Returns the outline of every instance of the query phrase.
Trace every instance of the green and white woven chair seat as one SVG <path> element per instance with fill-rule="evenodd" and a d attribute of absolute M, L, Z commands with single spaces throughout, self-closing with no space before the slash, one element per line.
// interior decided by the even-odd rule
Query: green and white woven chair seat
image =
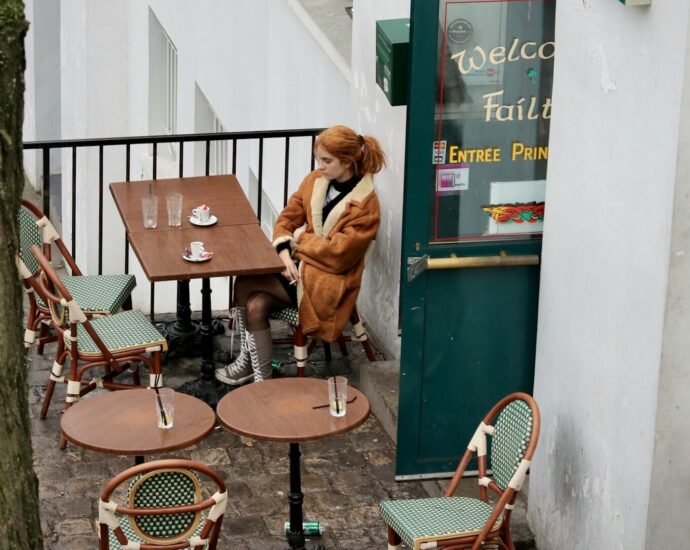
<path fill-rule="evenodd" d="M 113 353 L 118 353 L 130 350 L 160 346 L 162 352 L 167 350 L 167 343 L 165 339 L 144 315 L 140 310 L 132 310 L 118 313 L 114 315 L 90 320 L 92 326 L 109 351 Z M 79 355 L 101 355 L 100 350 L 81 324 L 78 327 L 77 340 Z M 66 339 L 69 331 L 65 331 Z"/>
<path fill-rule="evenodd" d="M 291 307 L 286 307 L 275 311 L 270 314 L 270 318 L 284 321 L 285 322 L 292 326 L 299 326 L 299 312 L 297 308 Z"/>
<path fill-rule="evenodd" d="M 115 274 L 111 275 L 94 275 L 70 276 L 60 277 L 63 284 L 87 315 L 108 315 L 116 313 L 131 294 L 136 284 L 136 278 L 132 275 Z M 41 298 L 37 295 L 39 307 L 48 308 Z"/>
<path fill-rule="evenodd" d="M 478 534 L 486 523 L 494 508 L 489 504 L 477 499 L 462 497 L 444 497 L 440 498 L 416 499 L 393 501 L 381 501 L 380 506 L 380 513 L 386 524 L 392 527 L 405 543 L 413 550 L 419 550 L 422 543 L 454 538 L 460 536 L 469 536 Z M 498 531 L 503 523 L 500 515 L 492 531 Z"/>

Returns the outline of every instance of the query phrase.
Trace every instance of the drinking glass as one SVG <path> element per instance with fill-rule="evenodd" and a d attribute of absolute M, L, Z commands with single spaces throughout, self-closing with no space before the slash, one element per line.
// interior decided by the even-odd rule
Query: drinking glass
<path fill-rule="evenodd" d="M 156 412 L 157 426 L 162 429 L 169 429 L 173 427 L 174 413 L 174 401 L 175 393 L 172 388 L 158 388 L 152 391 Z"/>
<path fill-rule="evenodd" d="M 334 376 L 329 378 L 328 379 L 328 386 L 330 413 L 332 416 L 339 417 L 345 416 L 346 412 L 347 392 L 347 388 L 348 382 L 346 377 L 342 376 Z"/>
<path fill-rule="evenodd" d="M 183 196 L 181 193 L 169 193 L 166 195 L 168 218 L 168 225 L 172 227 L 177 227 L 181 226 L 181 219 Z"/>
<path fill-rule="evenodd" d="M 158 198 L 156 195 L 151 194 L 141 198 L 144 226 L 147 229 L 153 229 L 157 227 Z"/>

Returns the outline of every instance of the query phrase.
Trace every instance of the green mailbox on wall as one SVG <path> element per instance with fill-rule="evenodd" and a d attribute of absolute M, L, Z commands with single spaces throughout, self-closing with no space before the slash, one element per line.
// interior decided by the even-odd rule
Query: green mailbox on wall
<path fill-rule="evenodd" d="M 376 82 L 383 91 L 392 106 L 407 105 L 409 41 L 410 22 L 409 18 L 376 21 Z"/>

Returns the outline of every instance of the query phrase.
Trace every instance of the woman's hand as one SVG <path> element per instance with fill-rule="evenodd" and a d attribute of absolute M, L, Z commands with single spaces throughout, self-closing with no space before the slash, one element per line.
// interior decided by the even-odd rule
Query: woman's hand
<path fill-rule="evenodd" d="M 284 249 L 280 251 L 279 256 L 285 265 L 285 269 L 281 273 L 285 278 L 289 280 L 291 284 L 296 284 L 300 280 L 300 276 L 297 268 L 295 264 L 290 255 L 290 251 L 288 249 Z"/>

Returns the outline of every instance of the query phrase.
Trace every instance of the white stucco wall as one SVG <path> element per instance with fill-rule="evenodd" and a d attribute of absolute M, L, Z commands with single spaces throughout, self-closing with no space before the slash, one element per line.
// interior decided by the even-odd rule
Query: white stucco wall
<path fill-rule="evenodd" d="M 654 455 L 657 407 L 667 396 L 659 391 L 669 264 L 669 256 L 678 148 L 678 129 L 686 52 L 689 1 L 656 2 L 649 8 L 625 6 L 613 0 L 558 1 L 556 21 L 557 50 L 554 83 L 547 195 L 548 213 L 545 222 L 535 385 L 535 395 L 542 409 L 542 436 L 530 479 L 530 517 L 540 549 L 621 549 L 674 547 L 656 542 L 643 545 L 647 535 L 653 462 L 671 459 L 670 453 Z M 657 500 L 655 514 L 663 514 L 661 502 Z M 669 528 L 684 530 L 682 522 Z"/>
<path fill-rule="evenodd" d="M 34 17 L 33 0 L 25 0 L 25 16 L 30 25 L 24 42 L 26 62 L 26 67 L 24 77 L 24 83 L 25 87 L 24 96 L 24 113 L 22 133 L 22 137 L 23 141 L 34 141 L 36 136 L 36 116 L 35 87 L 34 36 L 35 36 L 33 23 Z M 37 183 L 36 174 L 36 160 L 37 156 L 35 152 L 24 152 L 24 165 L 25 173 L 32 186 L 36 187 Z"/>
<path fill-rule="evenodd" d="M 61 22 L 63 76 L 62 81 L 63 138 L 149 134 L 149 88 L 148 43 L 149 9 L 155 14 L 178 51 L 178 88 L 177 133 L 194 133 L 195 89 L 197 84 L 228 131 L 238 131 L 320 127 L 340 123 L 352 125 L 349 83 L 302 25 L 284 0 L 245 0 L 204 2 L 119 0 L 103 4 L 74 0 L 62 0 Z M 90 272 L 97 270 L 96 252 L 97 156 L 85 153 L 85 163 L 80 160 L 78 178 L 78 262 Z M 106 235 L 113 236 L 104 259 L 104 272 L 121 272 L 124 261 L 124 229 L 113 206 L 107 184 L 124 180 L 124 150 L 107 153 L 115 162 L 105 170 Z M 279 209 L 282 204 L 283 166 L 283 142 L 265 142 L 264 187 Z M 296 189 L 309 168 L 310 148 L 308 140 L 291 142 L 291 190 Z M 257 173 L 258 144 L 248 143 L 239 145 L 237 177 L 246 186 L 250 169 Z M 135 307 L 148 308 L 149 287 L 134 254 L 130 253 L 130 268 L 139 282 L 134 294 Z M 147 148 L 132 147 L 132 180 L 150 177 L 150 154 Z M 156 311 L 163 312 L 175 310 L 175 283 L 163 283 L 156 286 Z M 227 279 L 213 280 L 213 308 L 224 309 L 227 303 Z M 194 146 L 185 146 L 185 175 L 194 175 Z M 178 167 L 159 160 L 158 177 L 176 177 Z M 63 200 L 64 227 L 69 227 L 71 202 Z M 192 283 L 193 308 L 201 307 L 197 281 Z M 64 185 L 69 185 L 72 171 L 65 169 Z"/>
<path fill-rule="evenodd" d="M 29 28 L 25 41 L 26 72 L 25 77 L 23 140 L 28 141 L 60 139 L 60 69 L 59 26 L 54 23 L 59 18 L 60 10 L 59 0 L 46 0 L 35 3 L 29 0 L 25 4 L 25 15 L 29 23 Z M 42 155 L 32 151 L 24 154 L 24 164 L 27 177 L 31 185 L 37 190 L 42 188 Z M 52 175 L 60 172 L 60 151 L 53 151 L 50 158 Z M 54 198 L 59 199 L 59 193 L 54 193 Z"/>
<path fill-rule="evenodd" d="M 686 507 L 690 493 L 690 406 L 690 341 L 688 335 L 690 331 L 690 249 L 690 196 L 688 184 L 690 178 L 690 73 L 686 65 L 690 59 L 690 34 L 685 31 L 685 64 L 682 101 L 679 120 L 679 135 L 673 211 L 670 264 L 657 398 L 655 436 L 647 521 L 646 548 L 680 548 L 688 545 Z M 690 21 L 686 17 L 685 26 L 690 29 Z"/>
<path fill-rule="evenodd" d="M 378 139 L 387 155 L 388 167 L 375 177 L 375 187 L 381 203 L 381 225 L 377 235 L 376 247 L 365 271 L 362 292 L 358 301 L 358 308 L 366 319 L 370 330 L 389 358 L 399 358 L 400 341 L 398 331 L 399 295 L 405 148 L 406 116 L 406 106 L 392 107 L 383 93 L 378 87 L 375 80 L 376 30 L 376 20 L 410 17 L 410 4 L 408 0 L 378 0 L 374 2 L 363 0 L 354 0 L 354 8 L 352 56 L 352 85 L 353 103 L 356 114 L 356 128 L 363 134 L 371 134 Z"/>

